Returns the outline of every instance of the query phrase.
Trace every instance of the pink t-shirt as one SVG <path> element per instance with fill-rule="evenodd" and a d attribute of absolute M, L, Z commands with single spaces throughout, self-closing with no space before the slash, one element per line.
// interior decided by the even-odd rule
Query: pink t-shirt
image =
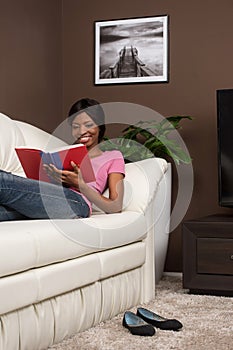
<path fill-rule="evenodd" d="M 89 183 L 88 185 L 102 194 L 106 188 L 108 179 L 108 175 L 112 173 L 121 173 L 125 176 L 125 165 L 123 157 L 120 151 L 112 150 L 114 151 L 106 151 L 104 152 L 99 156 L 91 159 L 91 161 L 95 175 L 97 181 Z"/>
<path fill-rule="evenodd" d="M 87 184 L 89 186 L 101 194 L 102 194 L 107 187 L 108 175 L 112 173 L 121 173 L 125 176 L 125 164 L 124 159 L 121 152 L 116 150 L 111 150 L 113 151 L 107 151 L 103 152 L 100 156 L 92 158 L 91 159 L 92 166 L 95 174 L 96 181 Z M 90 208 L 90 212 L 92 212 L 92 208 L 90 203 L 84 195 L 83 197 L 88 204 Z"/>

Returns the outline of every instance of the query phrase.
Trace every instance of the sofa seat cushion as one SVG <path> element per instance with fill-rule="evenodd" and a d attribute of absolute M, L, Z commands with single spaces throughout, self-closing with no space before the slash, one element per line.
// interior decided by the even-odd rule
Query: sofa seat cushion
<path fill-rule="evenodd" d="M 124 272 L 139 268 L 144 264 L 146 253 L 145 242 L 137 242 L 125 246 L 109 250 L 103 251 L 50 265 L 36 268 L 16 274 L 0 278 L 0 314 L 4 314 L 14 310 L 22 308 L 29 305 L 34 304 L 58 295 L 95 283 L 99 283 L 109 277 L 118 275 Z"/>
<path fill-rule="evenodd" d="M 86 255 L 103 250 L 109 249 L 120 246 L 126 245 L 132 242 L 142 240 L 146 234 L 147 228 L 144 215 L 136 212 L 123 212 L 109 215 L 103 214 L 94 215 L 89 218 L 74 220 L 37 220 L 2 222 L 0 224 L 0 277 L 9 275 L 41 266 L 44 266 Z"/>

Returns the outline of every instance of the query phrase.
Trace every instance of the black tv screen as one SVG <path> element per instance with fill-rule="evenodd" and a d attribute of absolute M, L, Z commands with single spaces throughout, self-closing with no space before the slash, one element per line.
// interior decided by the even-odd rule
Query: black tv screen
<path fill-rule="evenodd" d="M 217 108 L 218 148 L 218 185 L 219 201 L 219 205 L 225 207 L 233 207 L 233 89 L 225 89 L 221 90 L 217 90 Z"/>

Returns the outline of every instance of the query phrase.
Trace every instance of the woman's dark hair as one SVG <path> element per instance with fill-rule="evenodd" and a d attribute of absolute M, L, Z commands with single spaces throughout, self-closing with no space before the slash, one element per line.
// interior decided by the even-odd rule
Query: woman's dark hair
<path fill-rule="evenodd" d="M 101 142 L 103 138 L 105 131 L 106 128 L 105 123 L 105 115 L 103 110 L 99 102 L 93 99 L 85 98 L 83 98 L 74 103 L 71 107 L 68 114 L 68 122 L 71 126 L 73 121 L 77 115 L 83 112 L 87 113 L 99 128 L 99 136 L 98 141 Z"/>

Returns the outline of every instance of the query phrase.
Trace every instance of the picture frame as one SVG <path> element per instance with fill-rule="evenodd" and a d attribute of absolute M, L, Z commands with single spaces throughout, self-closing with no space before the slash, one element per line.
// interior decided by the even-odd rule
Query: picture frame
<path fill-rule="evenodd" d="M 95 85 L 135 83 L 167 83 L 169 80 L 169 64 L 168 60 L 169 52 L 169 30 L 168 26 L 169 18 L 167 14 L 162 16 L 143 17 L 95 22 Z"/>

